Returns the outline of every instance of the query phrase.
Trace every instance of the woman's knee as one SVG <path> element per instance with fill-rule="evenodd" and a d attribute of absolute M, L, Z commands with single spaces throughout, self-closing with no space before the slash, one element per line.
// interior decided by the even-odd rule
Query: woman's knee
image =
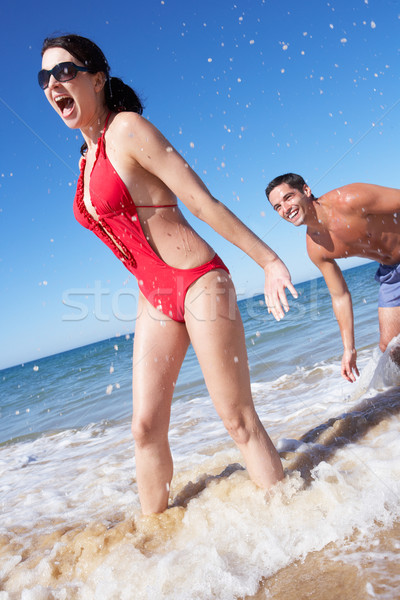
<path fill-rule="evenodd" d="M 151 434 L 151 427 L 149 423 L 143 420 L 133 417 L 131 424 L 131 431 L 134 439 L 137 444 L 143 443 L 147 440 L 150 440 Z"/>
<path fill-rule="evenodd" d="M 251 436 L 257 429 L 259 425 L 259 420 L 255 414 L 246 418 L 243 413 L 236 413 L 238 414 L 223 415 L 222 418 L 225 428 L 235 443 L 239 445 L 247 444 Z"/>
<path fill-rule="evenodd" d="M 163 435 L 163 429 L 160 425 L 157 418 L 136 416 L 134 415 L 132 419 L 131 428 L 132 434 L 136 444 L 139 446 L 145 446 L 163 441 L 167 434 Z"/>

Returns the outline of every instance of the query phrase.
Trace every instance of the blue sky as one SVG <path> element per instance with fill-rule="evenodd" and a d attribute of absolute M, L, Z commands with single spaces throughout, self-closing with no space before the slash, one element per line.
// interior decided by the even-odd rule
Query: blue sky
<path fill-rule="evenodd" d="M 0 169 L 0 260 L 1 368 L 134 330 L 137 283 L 104 244 L 74 221 L 72 205 L 78 171 L 80 132 L 68 130 L 50 107 L 36 81 L 43 38 L 54 33 L 74 32 L 91 38 L 105 51 L 114 75 L 121 77 L 139 92 L 146 106 L 145 114 L 186 158 L 215 196 L 224 202 L 283 258 L 296 283 L 319 275 L 305 252 L 305 228 L 295 228 L 279 219 L 265 201 L 264 189 L 271 178 L 288 170 L 302 173 L 317 195 L 354 180 L 399 187 L 400 89 L 400 2 L 396 0 L 284 0 L 152 0 L 111 3 L 100 0 L 34 3 L 26 1 L 2 4 L 0 45 L 3 64 L 0 97 L 1 156 Z M 189 214 L 189 219 L 229 265 L 240 298 L 263 290 L 262 271 L 247 257 Z M 350 260 L 341 264 L 344 268 L 358 263 Z"/>

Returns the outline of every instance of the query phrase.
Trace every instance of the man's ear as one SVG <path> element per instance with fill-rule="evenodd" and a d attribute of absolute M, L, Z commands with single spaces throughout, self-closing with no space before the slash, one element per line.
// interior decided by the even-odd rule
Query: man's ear
<path fill-rule="evenodd" d="M 304 184 L 303 189 L 304 194 L 309 198 L 312 196 L 311 188 L 306 184 Z"/>

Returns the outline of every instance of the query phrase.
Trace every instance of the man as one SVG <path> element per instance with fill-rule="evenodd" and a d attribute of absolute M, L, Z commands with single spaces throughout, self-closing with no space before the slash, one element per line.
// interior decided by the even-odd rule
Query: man
<path fill-rule="evenodd" d="M 351 297 L 341 271 L 334 259 L 355 256 L 376 260 L 381 264 L 375 277 L 380 283 L 378 307 L 380 335 L 380 348 L 383 353 L 392 338 L 400 334 L 400 190 L 362 183 L 353 183 L 328 192 L 315 199 L 310 188 L 300 175 L 289 173 L 277 177 L 270 182 L 266 189 L 266 194 L 272 206 L 282 218 L 296 226 L 307 225 L 307 250 L 310 258 L 321 271 L 331 295 L 334 312 L 340 328 L 344 349 L 341 371 L 344 378 L 353 383 L 359 374 L 357 369 L 352 302 Z M 400 351 L 396 348 L 391 357 L 400 365 Z"/>

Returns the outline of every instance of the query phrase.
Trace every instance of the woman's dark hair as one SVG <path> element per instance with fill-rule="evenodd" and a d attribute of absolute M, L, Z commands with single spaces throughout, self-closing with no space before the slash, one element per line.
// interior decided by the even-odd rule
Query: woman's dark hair
<path fill-rule="evenodd" d="M 64 49 L 87 67 L 90 73 L 104 72 L 106 78 L 106 82 L 104 88 L 106 105 L 111 111 L 116 112 L 130 111 L 142 114 L 144 108 L 140 99 L 134 90 L 119 78 L 115 77 L 110 77 L 110 67 L 102 51 L 94 42 L 87 38 L 74 34 L 67 34 L 56 37 L 49 37 L 44 40 L 42 47 L 41 55 L 43 55 L 47 49 L 55 47 Z M 86 142 L 81 149 L 82 154 L 87 150 Z"/>

